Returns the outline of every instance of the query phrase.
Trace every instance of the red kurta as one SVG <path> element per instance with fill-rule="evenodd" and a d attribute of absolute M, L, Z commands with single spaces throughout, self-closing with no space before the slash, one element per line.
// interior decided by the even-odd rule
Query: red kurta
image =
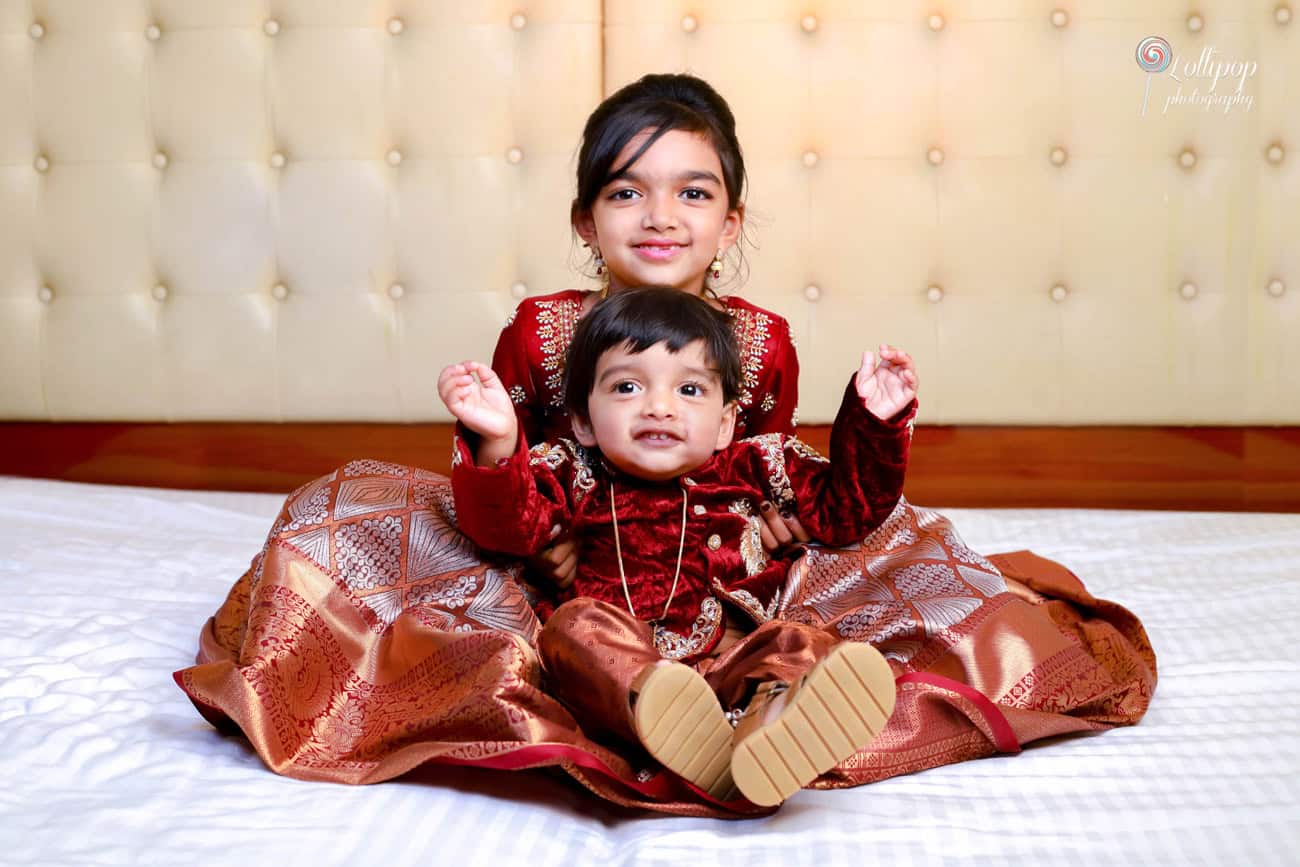
<path fill-rule="evenodd" d="M 469 445 L 458 435 L 452 477 L 460 529 L 484 549 L 529 556 L 549 545 L 566 529 L 577 539 L 582 553 L 573 585 L 534 606 L 543 620 L 561 603 L 583 595 L 626 608 L 611 509 L 611 482 L 630 599 L 636 616 L 656 623 L 655 644 L 667 658 L 691 658 L 712 650 L 722 635 L 724 601 L 734 603 L 758 625 L 771 618 L 790 560 L 768 558 L 760 541 L 758 505 L 766 500 L 795 512 L 814 540 L 837 547 L 862 540 L 891 514 L 901 495 L 916 402 L 885 423 L 865 409 L 850 382 L 832 431 L 830 462 L 796 437 L 774 433 L 735 442 L 683 477 L 669 482 L 650 482 L 625 475 L 604 464 L 598 453 L 566 440 L 544 443 L 528 452 L 522 436 L 515 454 L 499 467 L 477 467 Z M 676 591 L 671 590 L 679 547 L 684 553 Z M 679 518 L 684 495 L 688 504 L 684 546 Z M 662 616 L 671 594 L 671 608 Z"/>
<path fill-rule="evenodd" d="M 592 293 L 570 290 L 523 300 L 508 321 L 499 338 L 491 363 L 515 403 L 523 434 L 530 444 L 573 436 L 564 406 L 562 392 L 564 359 L 585 298 Z M 736 433 L 737 438 L 769 433 L 793 434 L 797 419 L 798 360 L 787 321 L 734 295 L 720 299 L 732 318 L 742 362 L 742 387 Z"/>

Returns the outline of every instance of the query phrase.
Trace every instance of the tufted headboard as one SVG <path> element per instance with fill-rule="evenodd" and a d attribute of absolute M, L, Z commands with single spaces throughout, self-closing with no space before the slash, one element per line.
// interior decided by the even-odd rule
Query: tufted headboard
<path fill-rule="evenodd" d="M 1100 0 L 1052 3 L 868 0 L 665 2 L 526 0 L 463 3 L 399 0 L 0 0 L 0 417 L 16 420 L 443 420 L 433 378 L 448 360 L 489 356 L 497 331 L 520 296 L 584 284 L 567 220 L 577 139 L 585 116 L 603 95 L 648 71 L 689 70 L 708 78 L 733 104 L 750 169 L 748 281 L 734 289 L 789 318 L 800 344 L 802 421 L 828 421 L 859 349 L 888 339 L 914 351 L 923 377 L 923 422 L 1028 424 L 1300 423 L 1300 30 L 1287 3 L 1270 0 Z M 1171 65 L 1148 74 L 1134 51 L 1150 35 L 1168 40 Z"/>

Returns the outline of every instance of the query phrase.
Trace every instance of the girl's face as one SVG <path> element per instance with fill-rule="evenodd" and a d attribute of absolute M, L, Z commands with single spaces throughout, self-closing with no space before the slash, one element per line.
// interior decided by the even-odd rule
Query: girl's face
<path fill-rule="evenodd" d="M 589 212 L 579 216 L 574 225 L 580 236 L 602 256 L 609 273 L 611 293 L 635 286 L 666 286 L 699 295 L 703 292 L 706 273 L 715 256 L 735 244 L 743 222 L 743 208 L 730 209 L 720 160 L 709 139 L 691 132 L 672 130 L 665 133 L 619 178 L 603 187 Z M 632 137 L 614 162 L 615 167 L 624 165 L 654 131 L 649 128 Z"/>

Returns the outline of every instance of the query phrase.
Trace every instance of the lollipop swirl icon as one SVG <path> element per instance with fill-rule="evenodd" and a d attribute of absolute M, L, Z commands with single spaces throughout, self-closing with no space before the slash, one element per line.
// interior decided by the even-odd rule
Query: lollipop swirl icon
<path fill-rule="evenodd" d="M 1172 57 L 1172 50 L 1169 42 L 1162 37 L 1150 36 L 1141 40 L 1136 49 L 1136 59 L 1139 66 L 1147 72 L 1146 87 L 1142 107 L 1141 116 L 1145 117 L 1150 89 L 1151 75 L 1163 72 L 1170 64 Z"/>

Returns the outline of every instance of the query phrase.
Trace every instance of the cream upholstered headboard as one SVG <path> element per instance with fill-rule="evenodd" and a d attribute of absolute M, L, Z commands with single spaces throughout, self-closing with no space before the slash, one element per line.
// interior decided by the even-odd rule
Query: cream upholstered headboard
<path fill-rule="evenodd" d="M 0 0 L 0 417 L 15 419 L 312 419 L 443 420 L 433 380 L 446 361 L 487 355 L 517 297 L 583 284 L 567 223 L 575 151 L 584 117 L 602 96 L 647 71 L 693 71 L 712 81 L 734 106 L 750 170 L 750 277 L 739 291 L 790 319 L 800 343 L 803 422 L 829 420 L 859 349 L 887 339 L 913 350 L 923 375 L 923 422 L 1024 423 L 1300 423 L 1300 26 L 1286 3 L 1170 0 L 1038 3 L 957 1 L 655 2 L 577 0 L 457 3 L 405 0 Z M 1173 65 L 1149 76 L 1136 62 L 1137 43 L 1152 35 L 1169 41 Z M 1206 93 L 1218 69 L 1215 103 L 1175 102 L 1178 91 Z"/>

